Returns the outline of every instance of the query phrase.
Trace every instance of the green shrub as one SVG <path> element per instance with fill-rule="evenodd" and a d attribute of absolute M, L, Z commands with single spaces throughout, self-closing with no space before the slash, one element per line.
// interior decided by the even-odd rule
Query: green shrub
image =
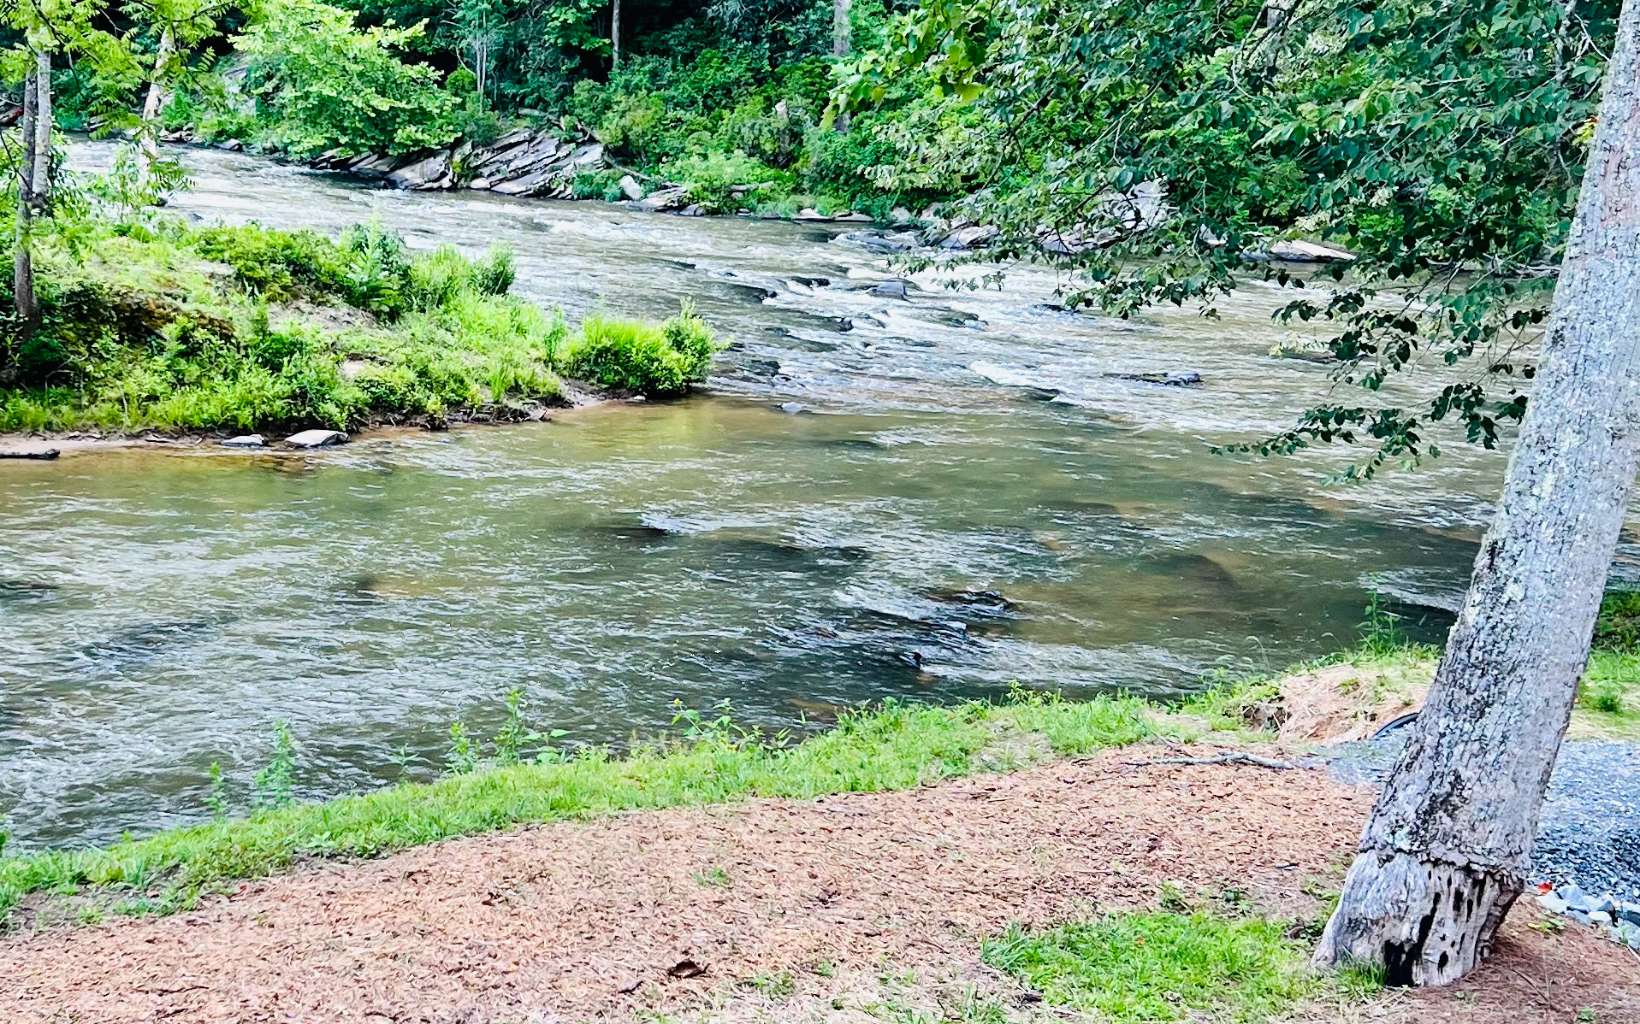
<path fill-rule="evenodd" d="M 438 85 L 438 73 L 428 64 L 402 61 L 398 54 L 419 46 L 424 27 L 357 26 L 357 13 L 314 0 L 267 0 L 234 42 L 245 61 L 247 91 L 254 97 L 261 134 L 273 145 L 302 159 L 334 148 L 351 153 L 375 152 L 406 153 L 447 144 L 456 136 L 452 121 L 458 99 Z"/>
<path fill-rule="evenodd" d="M 1603 598 L 1594 633 L 1594 641 L 1597 646 L 1622 650 L 1640 648 L 1640 589 L 1610 591 Z"/>
<path fill-rule="evenodd" d="M 667 131 L 666 109 L 660 96 L 645 94 L 636 95 L 621 93 L 611 99 L 602 117 L 594 126 L 595 136 L 613 150 L 630 155 L 640 160 L 656 160 L 666 156 L 673 147 L 667 144 L 671 134 Z"/>
<path fill-rule="evenodd" d="M 711 330 L 687 303 L 680 312 L 658 327 L 650 324 L 590 316 L 583 322 L 580 337 L 565 354 L 562 366 L 570 375 L 609 387 L 653 397 L 674 397 L 687 392 L 691 384 L 704 381 L 709 374 L 712 356 L 719 346 Z"/>
<path fill-rule="evenodd" d="M 499 296 L 507 294 L 515 281 L 516 267 L 512 250 L 503 246 L 494 246 L 489 249 L 483 259 L 473 264 L 471 281 L 473 289 L 482 295 Z"/>
<path fill-rule="evenodd" d="M 409 281 L 407 300 L 412 308 L 425 311 L 443 307 L 469 286 L 473 272 L 472 266 L 453 245 L 443 245 L 430 254 L 419 256 L 411 262 L 408 273 Z"/>
<path fill-rule="evenodd" d="M 686 157 L 662 165 L 664 177 L 681 182 L 686 186 L 692 199 L 709 210 L 724 211 L 753 206 L 765 194 L 779 194 L 789 191 L 792 179 L 790 174 L 768 166 L 740 152 L 728 154 L 714 152 L 703 156 Z M 738 196 L 734 193 L 734 186 L 751 186 Z"/>
<path fill-rule="evenodd" d="M 464 67 L 459 67 L 449 73 L 444 83 L 446 91 L 464 100 L 468 97 L 476 95 L 478 83 L 476 75 L 470 70 Z"/>
<path fill-rule="evenodd" d="M 376 314 L 391 317 L 400 314 L 412 294 L 411 261 L 403 239 L 395 233 L 373 223 L 353 226 L 344 233 L 338 244 L 346 260 L 343 277 L 346 297 L 350 304 Z"/>
<path fill-rule="evenodd" d="M 469 94 L 455 113 L 454 122 L 457 136 L 477 146 L 488 146 L 505 132 L 505 124 L 499 114 L 484 105 L 480 97 Z"/>
<path fill-rule="evenodd" d="M 621 176 L 620 172 L 605 168 L 597 169 L 584 168 L 576 171 L 571 180 L 571 192 L 576 199 L 595 199 L 613 203 L 624 197 L 618 183 Z"/>
<path fill-rule="evenodd" d="M 334 243 L 312 231 L 289 232 L 265 229 L 255 224 L 236 227 L 212 227 L 201 229 L 192 235 L 194 250 L 202 257 L 232 266 L 238 281 L 250 290 L 276 300 L 305 296 L 317 297 L 347 293 L 346 259 Z"/>

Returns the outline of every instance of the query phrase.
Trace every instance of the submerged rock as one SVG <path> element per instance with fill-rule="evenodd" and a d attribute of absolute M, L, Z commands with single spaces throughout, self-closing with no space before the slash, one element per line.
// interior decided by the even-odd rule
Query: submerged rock
<path fill-rule="evenodd" d="M 994 226 L 986 225 L 972 225 L 954 230 L 941 239 L 938 244 L 940 248 L 950 250 L 966 250 L 986 245 L 1000 236 L 1000 230 Z"/>
<path fill-rule="evenodd" d="M 1323 243 L 1295 239 L 1279 241 L 1270 246 L 1268 253 L 1271 258 L 1287 262 L 1320 263 L 1345 262 L 1354 262 L 1357 257 L 1353 253 L 1339 247 Z"/>
<path fill-rule="evenodd" d="M 918 247 L 920 243 L 917 234 L 911 230 L 890 232 L 870 231 L 854 231 L 837 236 L 839 241 L 855 244 L 871 252 L 886 254 L 896 254 L 908 252 Z"/>
<path fill-rule="evenodd" d="M 909 294 L 913 286 L 909 281 L 902 279 L 892 279 L 877 283 L 871 289 L 871 294 L 876 296 L 903 299 L 909 299 Z"/>
<path fill-rule="evenodd" d="M 1181 372 L 1107 373 L 1102 376 L 1109 378 L 1172 387 L 1190 387 L 1201 386 L 1204 382 L 1202 375 L 1194 371 L 1181 371 Z"/>
<path fill-rule="evenodd" d="M 285 443 L 293 447 L 307 449 L 342 444 L 348 440 L 348 435 L 339 431 L 322 429 L 309 429 L 290 436 L 285 439 Z"/>

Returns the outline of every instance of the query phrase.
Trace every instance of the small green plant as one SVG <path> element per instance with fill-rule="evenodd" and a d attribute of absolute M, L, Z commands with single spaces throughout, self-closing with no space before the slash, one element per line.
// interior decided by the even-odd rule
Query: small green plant
<path fill-rule="evenodd" d="M 503 246 L 496 246 L 489 249 L 484 257 L 472 265 L 472 286 L 480 295 L 499 296 L 509 293 L 516 277 L 516 263 L 511 249 Z"/>
<path fill-rule="evenodd" d="M 529 734 L 524 717 L 525 694 L 522 688 L 514 687 L 504 696 L 505 718 L 493 739 L 494 763 L 503 766 L 519 764 L 522 758 L 522 746 Z"/>
<path fill-rule="evenodd" d="M 1192 904 L 1182 885 L 1178 881 L 1166 880 L 1161 884 L 1158 901 L 1163 910 L 1175 913 L 1189 913 L 1193 908 Z"/>
<path fill-rule="evenodd" d="M 401 780 L 409 778 L 413 769 L 421 764 L 423 759 L 409 748 L 408 744 L 402 744 L 389 755 L 389 760 L 398 768 L 398 776 Z"/>
<path fill-rule="evenodd" d="M 694 873 L 693 877 L 697 884 L 710 888 L 726 888 L 732 886 L 732 879 L 726 869 L 721 866 L 715 865 L 707 869 Z"/>
<path fill-rule="evenodd" d="M 218 821 L 225 820 L 228 814 L 229 806 L 226 781 L 220 762 L 213 761 L 208 768 L 209 790 L 205 803 L 213 819 Z"/>
<path fill-rule="evenodd" d="M 1558 936 L 1566 930 L 1565 920 L 1559 917 L 1546 917 L 1530 923 L 1529 927 L 1547 936 Z"/>
<path fill-rule="evenodd" d="M 287 722 L 280 721 L 275 724 L 273 732 L 273 747 L 268 763 L 256 773 L 253 779 L 253 804 L 260 809 L 273 809 L 285 807 L 291 804 L 294 798 L 294 775 L 296 763 L 296 747 Z"/>
<path fill-rule="evenodd" d="M 787 999 L 795 993 L 796 985 L 793 975 L 788 970 L 771 973 L 762 973 L 755 975 L 747 981 L 747 986 L 772 999 Z"/>
<path fill-rule="evenodd" d="M 464 723 L 459 719 L 452 722 L 449 729 L 449 739 L 445 763 L 446 773 L 452 775 L 470 774 L 479 767 L 479 759 Z"/>
<path fill-rule="evenodd" d="M 1402 617 L 1389 611 L 1380 594 L 1374 593 L 1370 597 L 1365 609 L 1363 621 L 1358 625 L 1361 636 L 1360 646 L 1363 651 L 1372 656 L 1388 656 L 1406 648 L 1407 640 L 1399 624 Z"/>
<path fill-rule="evenodd" d="M 1586 709 L 1612 715 L 1622 714 L 1625 710 L 1624 686 L 1619 681 L 1608 679 L 1604 680 L 1585 680 L 1580 689 L 1578 703 Z"/>

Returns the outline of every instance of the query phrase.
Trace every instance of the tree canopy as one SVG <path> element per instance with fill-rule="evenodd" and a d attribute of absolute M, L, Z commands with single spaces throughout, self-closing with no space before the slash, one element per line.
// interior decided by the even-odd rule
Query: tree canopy
<path fill-rule="evenodd" d="M 1618 6 L 1608 1 L 1575 6 L 1516 0 L 1471 4 L 1408 0 L 1299 0 L 1295 3 L 1095 0 L 964 4 L 929 0 L 893 26 L 888 44 L 862 57 L 848 74 L 843 95 L 855 104 L 890 100 L 906 74 L 927 74 L 931 93 L 947 99 L 949 132 L 898 134 L 901 162 L 881 175 L 882 184 L 918 180 L 925 166 L 962 167 L 971 195 L 959 204 L 962 216 L 1003 230 L 987 257 L 1048 260 L 1072 272 L 1078 299 L 1127 316 L 1152 303 L 1211 304 L 1249 274 L 1301 288 L 1277 315 L 1284 320 L 1329 322 L 1337 379 L 1377 393 L 1393 375 L 1423 363 L 1465 365 L 1423 406 L 1336 396 L 1305 412 L 1293 428 L 1239 447 L 1281 453 L 1319 442 L 1369 440 L 1375 446 L 1360 472 L 1438 452 L 1430 425 L 1454 421 L 1466 439 L 1493 447 L 1501 424 L 1521 418 L 1532 363 L 1521 352 L 1546 314 L 1551 270 L 1562 254 Z M 1356 258 L 1307 275 L 1267 261 L 1268 244 L 1290 234 L 1321 238 L 1347 246 Z M 1124 196 L 1140 182 L 1162 183 L 1171 214 L 1161 226 L 1134 233 Z"/>

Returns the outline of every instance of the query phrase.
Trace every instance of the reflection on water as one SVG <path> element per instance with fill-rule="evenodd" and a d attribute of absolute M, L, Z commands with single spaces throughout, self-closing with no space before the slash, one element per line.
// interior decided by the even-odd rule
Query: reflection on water
<path fill-rule="evenodd" d="M 930 277 L 905 300 L 872 292 L 888 268 L 829 228 L 640 215 L 609 206 L 373 192 L 230 154 L 190 152 L 200 188 L 175 204 L 186 213 L 334 229 L 373 215 L 421 244 L 507 242 L 518 252 L 520 293 L 567 308 L 661 315 L 691 295 L 733 343 L 710 396 L 678 404 L 585 410 L 550 423 L 370 441 L 315 455 L 109 453 L 0 468 L 0 815 L 22 846 L 91 841 L 201 817 L 211 761 L 244 778 L 265 755 L 271 723 L 286 718 L 301 746 L 301 795 L 321 796 L 392 781 L 399 747 L 435 763 L 456 715 L 486 734 L 508 689 L 525 687 L 538 720 L 582 741 L 610 741 L 668 725 L 673 699 L 697 707 L 728 697 L 746 720 L 785 728 L 851 703 L 888 696 L 947 700 L 1000 693 L 1013 681 L 1083 693 L 1119 686 L 1160 693 L 1193 686 L 1205 670 L 1284 664 L 1346 643 L 1371 588 L 1422 604 L 1451 604 L 1501 464 L 1464 455 L 1363 490 L 1329 490 L 1319 483 L 1333 462 L 1237 463 L 1204 455 L 1202 442 L 1280 425 L 1324 381 L 1320 367 L 1271 357 L 1270 294 L 1249 291 L 1217 323 L 1177 315 L 1128 325 L 1053 311 L 1050 278 L 1023 275 L 1005 292 L 941 294 Z M 1203 387 L 1163 387 L 1109 374 L 1199 371 Z M 82 146 L 75 159 L 92 164 L 106 153 Z"/>

